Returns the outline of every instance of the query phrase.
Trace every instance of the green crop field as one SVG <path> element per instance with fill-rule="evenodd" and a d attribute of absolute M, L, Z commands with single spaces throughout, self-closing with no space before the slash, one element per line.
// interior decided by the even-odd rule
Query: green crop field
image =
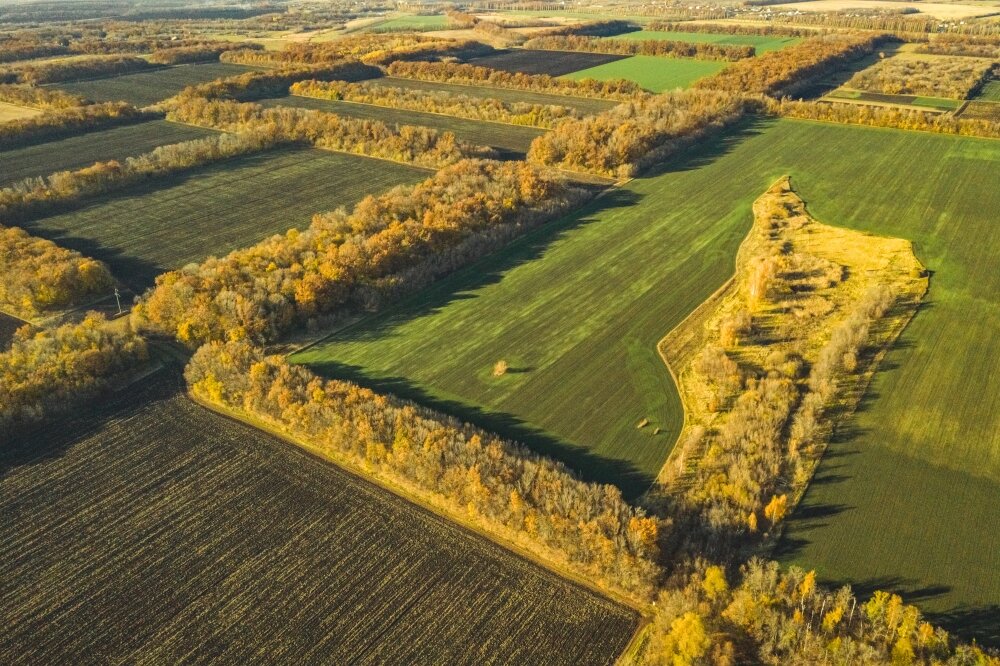
<path fill-rule="evenodd" d="M 269 235 L 307 226 L 313 213 L 352 205 L 368 194 L 380 192 L 398 184 L 417 182 L 429 172 L 385 161 L 313 149 L 284 149 L 243 157 L 177 176 L 165 178 L 98 200 L 78 210 L 51 216 L 24 225 L 30 232 L 108 262 L 116 276 L 135 288 L 149 287 L 155 276 L 164 271 L 253 244 Z"/>
<path fill-rule="evenodd" d="M 498 546 L 265 433 L 200 408 L 172 388 L 176 382 L 154 377 L 88 416 L 35 433 L 0 449 L 0 553 L 5 569 L 0 581 L 0 660 L 8 665 L 91 662 L 141 664 L 258 662 L 328 664 L 428 663 L 482 663 L 611 664 L 639 624 L 636 613 L 535 566 Z"/>
<path fill-rule="evenodd" d="M 448 21 L 447 16 L 443 15 L 412 15 L 402 16 L 372 25 L 370 29 L 378 31 L 393 30 L 397 30 L 401 31 L 410 30 L 424 31 L 431 30 L 443 30 L 448 28 Z"/>
<path fill-rule="evenodd" d="M 981 101 L 990 101 L 1000 103 L 1000 80 L 991 80 L 984 85 L 975 99 Z"/>
<path fill-rule="evenodd" d="M 58 171 L 88 166 L 97 161 L 117 160 L 147 152 L 158 146 L 204 137 L 216 133 L 209 130 L 158 120 L 87 133 L 20 148 L 5 150 L 0 165 L 0 186 L 29 177 L 44 176 Z"/>
<path fill-rule="evenodd" d="M 851 439 L 834 443 L 801 509 L 790 522 L 782 557 L 815 568 L 827 579 L 881 584 L 907 592 L 931 611 L 964 610 L 995 626 L 1000 585 L 994 570 L 1000 548 L 1000 396 L 991 384 L 1000 373 L 1000 357 L 989 345 L 1000 325 L 1000 275 L 997 271 L 1000 141 L 782 120 L 753 126 L 694 153 L 661 175 L 641 178 L 581 213 L 545 229 L 391 310 L 363 321 L 294 358 L 330 375 L 347 376 L 429 402 L 551 452 L 591 477 L 614 481 L 634 495 L 661 465 L 682 420 L 673 386 L 655 351 L 655 343 L 731 274 L 735 250 L 750 224 L 750 203 L 773 181 L 787 173 L 820 221 L 914 240 L 921 260 L 934 272 L 928 301 L 888 360 L 856 421 L 843 431 Z M 665 430 L 657 439 L 634 425 L 643 417 Z M 504 358 L 515 371 L 493 379 L 490 367 Z M 883 180 L 878 188 L 858 176 L 858 164 Z"/>
<path fill-rule="evenodd" d="M 605 100 L 550 94 L 493 87 L 452 84 L 388 77 L 366 81 L 370 84 L 424 91 L 434 91 L 475 97 L 492 98 L 509 103 L 528 103 L 565 106 L 576 109 L 584 114 L 596 114 L 615 106 L 616 102 Z"/>
<path fill-rule="evenodd" d="M 266 100 L 261 103 L 270 106 L 284 105 L 330 112 L 349 117 L 371 120 L 379 120 L 391 125 L 417 125 L 454 133 L 459 140 L 479 145 L 490 146 L 500 150 L 503 156 L 521 158 L 535 139 L 546 131 L 536 128 L 456 118 L 438 114 L 410 111 L 342 101 L 335 101 L 295 96 Z"/>
<path fill-rule="evenodd" d="M 181 65 L 121 76 L 58 84 L 57 87 L 70 93 L 83 96 L 94 101 L 115 101 L 122 100 L 140 107 L 153 104 L 172 96 L 187 86 L 207 82 L 221 77 L 237 75 L 254 69 L 244 66 L 217 62 L 213 63 Z"/>
<path fill-rule="evenodd" d="M 607 37 L 610 39 L 640 40 L 657 40 L 678 41 L 694 43 L 711 43 L 723 45 L 747 45 L 755 47 L 757 54 L 778 50 L 797 43 L 802 40 L 794 37 L 699 33 L 695 32 L 653 31 L 644 30 Z"/>
<path fill-rule="evenodd" d="M 633 81 L 651 92 L 660 92 L 676 88 L 686 88 L 699 79 L 714 74 L 724 68 L 727 63 L 719 61 L 669 58 L 654 56 L 633 56 L 624 59 L 569 74 L 563 78 L 578 80 L 589 78 L 599 80 L 625 79 Z"/>

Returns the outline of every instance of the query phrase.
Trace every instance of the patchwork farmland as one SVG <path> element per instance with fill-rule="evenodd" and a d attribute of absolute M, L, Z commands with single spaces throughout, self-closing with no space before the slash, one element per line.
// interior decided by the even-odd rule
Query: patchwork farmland
<path fill-rule="evenodd" d="M 211 81 L 223 77 L 238 75 L 254 69 L 240 65 L 215 63 L 180 65 L 120 76 L 57 84 L 58 88 L 69 93 L 82 96 L 93 101 L 125 101 L 140 107 L 154 104 L 174 95 L 187 86 Z"/>
<path fill-rule="evenodd" d="M 312 213 L 353 205 L 370 192 L 379 192 L 401 183 L 413 183 L 427 176 L 427 171 L 384 161 L 312 149 L 282 149 L 236 159 L 144 185 L 93 202 L 80 209 L 39 219 L 24 225 L 31 232 L 109 263 L 116 276 L 134 289 L 150 287 L 156 275 L 214 255 L 222 255 L 273 234 L 308 226 Z"/>
<path fill-rule="evenodd" d="M 712 75 L 723 69 L 727 63 L 719 61 L 670 58 L 640 55 L 627 57 L 608 63 L 566 74 L 565 78 L 576 80 L 593 79 L 604 81 L 618 79 L 625 79 L 635 82 L 645 89 L 652 92 L 661 92 L 677 88 L 686 88 L 699 79 Z"/>
<path fill-rule="evenodd" d="M 635 613 L 534 566 L 507 551 L 262 432 L 214 414 L 189 402 L 161 372 L 87 418 L 35 433 L 16 447 L 2 450 L 0 504 L 4 537 L 0 550 L 5 572 L 0 582 L 0 616 L 6 629 L 0 640 L 0 657 L 6 664 L 66 662 L 85 654 L 113 661 L 147 664 L 193 660 L 251 661 L 266 653 L 268 660 L 320 663 L 415 663 L 432 653 L 451 663 L 483 663 L 499 653 L 521 663 L 610 664 L 629 641 L 638 621 Z"/>

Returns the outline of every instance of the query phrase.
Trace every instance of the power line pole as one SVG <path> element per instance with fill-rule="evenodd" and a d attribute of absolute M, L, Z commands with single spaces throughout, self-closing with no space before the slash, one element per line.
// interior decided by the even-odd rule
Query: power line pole
<path fill-rule="evenodd" d="M 123 313 L 121 306 L 120 299 L 120 294 L 118 289 L 116 285 L 114 292 L 114 296 L 115 296 L 118 309 L 118 315 L 122 315 Z"/>

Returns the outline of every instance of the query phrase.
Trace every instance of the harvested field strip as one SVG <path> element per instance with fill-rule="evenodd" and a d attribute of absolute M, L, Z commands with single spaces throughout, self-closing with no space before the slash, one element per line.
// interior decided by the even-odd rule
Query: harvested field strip
<path fill-rule="evenodd" d="M 651 92 L 660 92 L 677 88 L 686 88 L 699 79 L 716 73 L 725 67 L 728 63 L 717 61 L 668 58 L 657 56 L 640 56 L 630 57 L 603 65 L 568 74 L 564 78 L 576 80 L 589 79 L 603 80 L 624 79 L 633 81 Z"/>
<path fill-rule="evenodd" d="M 552 76 L 559 76 L 621 60 L 628 56 L 576 52 L 514 49 L 470 60 L 468 64 L 511 72 L 519 72 L 529 74 L 546 74 Z"/>
<path fill-rule="evenodd" d="M 615 106 L 617 102 L 603 100 L 506 89 L 494 87 L 441 83 L 401 78 L 386 77 L 365 81 L 371 85 L 382 85 L 416 90 L 445 92 L 476 97 L 491 98 L 510 103 L 518 102 L 564 106 L 576 109 L 585 114 L 596 114 Z"/>
<path fill-rule="evenodd" d="M 313 149 L 284 149 L 247 156 L 188 173 L 156 180 L 98 200 L 83 208 L 37 220 L 24 226 L 33 233 L 107 262 L 116 276 L 137 291 L 150 286 L 157 273 L 250 245 L 274 233 L 307 226 L 313 213 L 352 205 L 368 194 L 380 192 L 399 184 L 416 182 L 427 176 L 428 171 L 384 161 Z"/>
<path fill-rule="evenodd" d="M 28 177 L 46 176 L 57 171 L 80 168 L 98 161 L 119 160 L 147 152 L 158 146 L 185 141 L 215 134 L 211 130 L 156 120 L 147 122 L 77 135 L 20 148 L 5 150 L 0 165 L 0 187 Z"/>
<path fill-rule="evenodd" d="M 536 128 L 457 118 L 436 114 L 402 110 L 349 102 L 325 100 L 295 96 L 265 100 L 261 103 L 267 106 L 287 106 L 324 111 L 349 117 L 381 121 L 391 125 L 417 125 L 454 133 L 457 139 L 475 144 L 491 146 L 499 150 L 504 157 L 518 159 L 523 157 L 534 139 L 546 131 Z"/>
<path fill-rule="evenodd" d="M 175 382 L 154 377 L 142 388 L 84 420 L 38 432 L 2 452 L 0 616 L 6 629 L 0 639 L 0 657 L 6 664 L 71 662 L 86 653 L 117 663 L 158 664 L 185 661 L 254 662 L 262 657 L 286 663 L 419 663 L 431 653 L 447 663 L 611 664 L 628 642 L 639 620 L 632 611 L 561 579 L 497 546 L 265 433 L 206 411 L 171 390 Z"/>
<path fill-rule="evenodd" d="M 187 86 L 207 82 L 221 77 L 238 75 L 255 68 L 217 62 L 213 63 L 181 65 L 115 77 L 96 79 L 71 83 L 60 83 L 57 87 L 70 93 L 83 96 L 93 101 L 125 101 L 140 107 L 154 104 L 174 95 Z"/>
<path fill-rule="evenodd" d="M 708 43 L 724 45 L 745 45 L 754 46 L 758 55 L 771 51 L 779 50 L 800 42 L 801 38 L 777 36 L 722 34 L 690 32 L 658 31 L 649 31 L 643 30 L 609 37 L 609 39 L 617 39 L 638 41 L 653 40 L 678 41 L 693 43 Z"/>
<path fill-rule="evenodd" d="M 16 120 L 20 120 L 37 116 L 42 113 L 40 110 L 17 105 L 4 102 L 0 102 L 0 123 L 3 123 Z"/>

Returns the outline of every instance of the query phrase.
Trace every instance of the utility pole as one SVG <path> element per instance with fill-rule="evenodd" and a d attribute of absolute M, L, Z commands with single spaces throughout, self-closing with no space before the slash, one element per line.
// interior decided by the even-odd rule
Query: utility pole
<path fill-rule="evenodd" d="M 118 309 L 118 315 L 122 315 L 123 313 L 121 306 L 120 299 L 120 294 L 118 289 L 116 285 L 114 292 L 114 296 L 115 296 Z"/>

